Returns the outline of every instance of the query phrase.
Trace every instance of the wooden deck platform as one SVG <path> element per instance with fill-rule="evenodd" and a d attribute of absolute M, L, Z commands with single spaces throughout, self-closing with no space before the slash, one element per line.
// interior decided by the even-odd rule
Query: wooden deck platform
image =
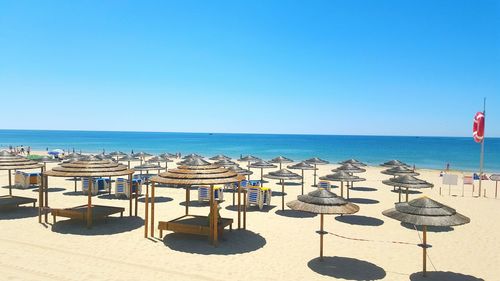
<path fill-rule="evenodd" d="M 85 221 L 87 220 L 87 210 L 89 206 L 85 205 L 75 207 L 62 209 L 51 209 L 51 213 L 53 217 L 53 223 L 56 223 L 56 216 Z M 120 213 L 120 217 L 123 217 L 123 213 L 125 210 L 125 208 L 117 207 L 106 206 L 96 205 L 92 205 L 92 220 L 101 219 L 105 219 L 111 215 Z"/>
<path fill-rule="evenodd" d="M 8 195 L 6 196 L 0 196 L 0 208 L 13 208 L 18 207 L 21 205 L 29 204 L 33 204 L 34 208 L 37 201 L 37 199 L 30 198 L 17 196 L 12 196 Z"/>
<path fill-rule="evenodd" d="M 208 216 L 185 215 L 178 218 L 168 221 L 160 221 L 158 224 L 158 228 L 160 231 L 160 236 L 163 237 L 163 230 L 167 230 L 175 232 L 198 235 L 209 236 L 210 231 L 209 224 Z M 231 232 L 232 228 L 233 219 L 229 218 L 221 218 L 218 224 L 218 233 L 222 236 L 223 231 L 225 227 L 229 226 Z"/>

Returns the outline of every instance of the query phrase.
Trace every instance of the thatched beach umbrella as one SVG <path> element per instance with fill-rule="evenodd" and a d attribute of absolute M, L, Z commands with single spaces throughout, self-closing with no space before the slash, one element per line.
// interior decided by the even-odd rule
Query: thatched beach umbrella
<path fill-rule="evenodd" d="M 259 158 L 251 155 L 247 155 L 247 156 L 240 158 L 239 161 L 244 161 L 248 162 L 247 165 L 247 169 L 250 170 L 250 165 L 253 161 L 254 162 L 261 160 L 260 158 Z M 248 180 L 250 180 L 250 175 L 248 175 Z"/>
<path fill-rule="evenodd" d="M 359 167 L 362 167 L 367 166 L 367 165 L 360 161 L 356 159 L 347 159 L 349 160 L 345 160 L 338 163 L 342 165 L 345 164 L 350 164 L 355 165 Z"/>
<path fill-rule="evenodd" d="M 40 204 L 39 205 L 39 221 L 41 224 L 41 214 L 45 207 L 48 207 L 48 177 L 87 177 L 89 181 L 88 194 L 88 201 L 86 206 L 80 206 L 68 209 L 59 209 L 51 208 L 54 219 L 56 215 L 67 217 L 74 218 L 76 213 L 87 222 L 87 227 L 91 227 L 93 219 L 93 211 L 105 212 L 105 214 L 110 214 L 118 212 L 123 212 L 123 208 L 92 205 L 92 191 L 93 177 L 104 177 L 129 176 L 129 186 L 132 186 L 132 175 L 134 171 L 121 164 L 108 160 L 100 160 L 95 157 L 91 156 L 84 160 L 80 160 L 68 163 L 63 163 L 49 171 L 43 172 L 42 188 L 39 189 Z M 132 195 L 129 188 L 129 200 L 130 216 L 132 216 Z M 137 215 L 137 192 L 135 198 L 135 215 Z M 43 202 L 44 196 L 43 190 L 45 190 L 45 202 Z M 47 212 L 44 219 L 47 223 Z M 96 216 L 101 214 L 95 213 Z"/>
<path fill-rule="evenodd" d="M 193 153 L 186 155 L 183 157 L 181 158 L 183 159 L 198 158 L 203 158 L 203 156 Z"/>
<path fill-rule="evenodd" d="M 132 156 L 135 157 L 139 158 L 140 159 L 140 163 L 142 166 L 142 162 L 146 159 L 144 158 L 149 157 L 153 155 L 145 152 L 139 152 L 137 153 L 133 153 Z"/>
<path fill-rule="evenodd" d="M 208 159 L 215 161 L 227 160 L 231 160 L 231 158 L 227 156 L 221 154 L 214 156 Z"/>
<path fill-rule="evenodd" d="M 260 179 L 262 184 L 263 182 L 263 169 L 276 168 L 277 166 L 271 163 L 261 160 L 250 164 L 249 167 L 250 168 L 259 168 L 261 173 L 260 172 L 261 177 Z"/>
<path fill-rule="evenodd" d="M 495 184 L 495 198 L 497 198 L 498 180 L 499 182 L 500 180 L 500 174 L 493 174 L 490 176 L 490 180 L 497 182 Z"/>
<path fill-rule="evenodd" d="M 442 204 L 427 197 L 422 197 L 403 203 L 396 203 L 394 208 L 384 211 L 383 215 L 399 221 L 423 227 L 423 242 L 421 246 L 423 249 L 423 275 L 426 276 L 426 258 L 427 254 L 426 252 L 428 247 L 427 242 L 427 226 L 436 226 L 440 227 L 451 226 L 456 226 L 466 224 L 470 222 L 469 218 L 458 213 L 452 208 Z"/>
<path fill-rule="evenodd" d="M 409 165 L 405 163 L 398 160 L 391 160 L 389 161 L 388 161 L 380 165 L 381 166 L 385 167 L 389 167 L 404 166 L 409 167 Z"/>
<path fill-rule="evenodd" d="M 44 170 L 44 165 L 36 162 L 27 158 L 20 156 L 14 155 L 7 151 L 0 151 L 0 170 L 8 172 L 9 194 L 8 196 L 0 196 L 0 206 L 4 206 L 8 207 L 15 206 L 22 204 L 33 203 L 35 205 L 36 199 L 29 198 L 17 196 L 12 196 L 12 170 L 24 170 L 39 169 L 42 173 Z"/>
<path fill-rule="evenodd" d="M 57 158 L 46 156 L 42 156 L 44 157 L 34 160 L 39 163 L 43 163 L 44 167 L 45 169 L 46 167 L 46 163 L 55 163 L 60 162 L 60 159 L 55 159 Z"/>
<path fill-rule="evenodd" d="M 130 162 L 132 161 L 136 161 L 140 160 L 139 158 L 132 155 L 126 155 L 118 159 L 120 161 L 127 161 L 128 165 L 129 170 L 130 168 Z"/>
<path fill-rule="evenodd" d="M 325 189 L 319 189 L 309 193 L 306 195 L 301 195 L 297 196 L 297 200 L 293 201 L 287 203 L 287 206 L 293 210 L 308 212 L 309 213 L 320 214 L 320 260 L 323 261 L 323 235 L 327 233 L 324 230 L 324 215 L 327 214 L 339 215 L 348 214 L 353 214 L 359 211 L 359 206 L 348 201 Z"/>
<path fill-rule="evenodd" d="M 349 163 L 346 163 L 331 171 L 335 172 L 342 171 L 343 171 L 350 174 L 358 173 L 362 173 L 366 171 L 366 169 L 365 169 Z M 349 189 L 353 187 L 353 185 L 354 181 L 347 181 L 347 189 L 348 199 L 349 197 Z"/>
<path fill-rule="evenodd" d="M 285 163 L 292 163 L 293 161 L 293 160 L 283 156 L 279 156 L 274 158 L 269 161 L 270 163 L 274 163 L 279 164 L 279 169 L 282 169 L 282 164 Z"/>
<path fill-rule="evenodd" d="M 317 165 L 324 165 L 329 163 L 328 161 L 320 159 L 320 158 L 315 157 L 307 160 L 305 160 L 305 162 L 314 166 L 314 182 L 313 186 L 316 187 L 317 185 L 316 180 L 317 182 Z"/>
<path fill-rule="evenodd" d="M 226 168 L 237 166 L 240 166 L 237 163 L 227 159 L 223 159 L 221 160 L 220 160 L 216 162 L 215 163 L 215 164 L 220 166 Z"/>
<path fill-rule="evenodd" d="M 395 176 L 393 177 L 404 175 L 416 176 L 420 175 L 412 169 L 410 169 L 405 166 L 397 166 L 381 171 L 382 174 L 390 175 Z"/>
<path fill-rule="evenodd" d="M 146 161 L 146 163 L 157 163 L 160 167 L 162 162 L 165 163 L 165 171 L 168 171 L 168 162 L 174 162 L 171 159 L 159 156 L 154 156 Z"/>
<path fill-rule="evenodd" d="M 284 180 L 299 180 L 303 178 L 301 176 L 286 169 L 280 169 L 280 170 L 268 173 L 269 174 L 264 175 L 265 178 L 282 180 L 281 181 L 282 189 L 282 210 L 284 210 Z"/>
<path fill-rule="evenodd" d="M 176 158 L 177 156 L 177 155 L 170 153 L 164 153 L 157 155 L 162 158 Z"/>
<path fill-rule="evenodd" d="M 341 197 L 343 197 L 343 182 L 356 182 L 365 181 L 365 179 L 348 173 L 344 171 L 340 171 L 321 177 L 320 176 L 320 180 L 333 181 L 340 181 L 341 183 L 341 188 L 340 186 L 341 192 Z M 349 188 L 347 188 L 347 199 L 351 198 L 349 197 Z"/>
<path fill-rule="evenodd" d="M 408 196 L 409 194 L 408 189 L 413 189 L 430 188 L 434 186 L 433 184 L 423 180 L 413 177 L 415 176 L 406 175 L 402 175 L 404 176 L 400 176 L 386 180 L 382 181 L 384 184 L 392 186 L 399 187 L 399 202 L 401 202 L 401 188 L 406 188 L 406 202 L 408 202 Z"/>
<path fill-rule="evenodd" d="M 121 157 L 126 156 L 127 154 L 123 152 L 119 151 L 114 151 L 108 154 L 111 155 L 109 156 L 116 157 L 116 161 L 118 161 L 118 158 Z"/>
<path fill-rule="evenodd" d="M 315 170 L 315 167 L 303 161 L 293 165 L 287 166 L 287 168 L 292 169 L 300 169 L 301 171 L 301 178 L 302 176 L 301 185 L 301 193 L 303 196 L 304 192 L 304 170 Z"/>
<path fill-rule="evenodd" d="M 186 186 L 197 185 L 210 185 L 210 202 L 209 229 L 210 239 L 216 246 L 218 242 L 218 204 L 214 197 L 214 193 L 213 186 L 216 184 L 225 184 L 238 182 L 238 174 L 229 170 L 207 162 L 203 163 L 204 160 L 198 158 L 192 160 L 199 160 L 198 165 L 192 166 L 181 166 L 152 178 L 153 183 L 151 196 L 152 200 L 151 217 L 151 234 L 154 235 L 154 189 L 155 183 L 174 185 L 182 185 Z M 145 235 L 147 238 L 147 233 L 148 195 L 146 195 L 146 204 Z M 186 207 L 189 205 L 187 203 L 190 198 L 186 198 Z M 206 218 L 202 221 L 206 224 Z M 188 215 L 186 208 L 186 216 Z M 160 227 L 160 232 L 163 230 Z M 183 232 L 180 229 L 178 231 Z"/>

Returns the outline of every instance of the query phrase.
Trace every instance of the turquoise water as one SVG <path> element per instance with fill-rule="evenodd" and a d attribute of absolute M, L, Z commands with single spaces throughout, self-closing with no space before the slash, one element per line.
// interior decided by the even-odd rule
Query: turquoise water
<path fill-rule="evenodd" d="M 71 149 L 91 153 L 100 152 L 104 149 L 108 152 L 119 150 L 127 153 L 134 149 L 134 152 L 143 151 L 153 153 L 174 152 L 189 153 L 199 153 L 205 156 L 211 156 L 217 154 L 225 154 L 231 157 L 238 157 L 242 154 L 252 154 L 265 159 L 269 159 L 281 155 L 297 160 L 301 160 L 313 157 L 319 157 L 334 162 L 350 158 L 356 158 L 369 164 L 376 165 L 391 159 L 398 159 L 421 168 L 443 169 L 446 163 L 450 163 L 452 169 L 471 170 L 478 170 L 480 146 L 474 142 L 472 138 L 452 137 L 410 137 L 388 136 L 346 136 L 324 135 L 290 135 L 179 133 L 137 132 L 57 131 L 16 130 L 0 130 L 0 146 L 18 145 L 31 146 L 33 150 L 57 149 Z M 500 172 L 500 138 L 488 138 L 485 143 L 485 170 Z"/>

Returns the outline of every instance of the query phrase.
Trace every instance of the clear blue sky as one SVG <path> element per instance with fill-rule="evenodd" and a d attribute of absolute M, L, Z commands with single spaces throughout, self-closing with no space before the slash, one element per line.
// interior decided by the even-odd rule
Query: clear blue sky
<path fill-rule="evenodd" d="M 0 0 L 0 95 L 2 102 L 0 129 L 53 129 L 289 133 L 470 136 L 474 112 L 482 109 L 482 96 L 488 97 L 487 134 L 500 137 L 500 2 L 473 0 L 385 1 L 272 1 L 268 0 L 230 1 L 8 1 Z"/>

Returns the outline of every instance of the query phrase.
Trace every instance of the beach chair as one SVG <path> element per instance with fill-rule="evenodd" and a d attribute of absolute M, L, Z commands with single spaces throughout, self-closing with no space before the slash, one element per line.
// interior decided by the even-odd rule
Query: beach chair
<path fill-rule="evenodd" d="M 16 171 L 15 176 L 14 185 L 15 187 L 24 189 L 29 188 L 30 184 L 29 177 L 26 173 L 20 171 Z"/>
<path fill-rule="evenodd" d="M 209 201 L 210 199 L 210 187 L 208 186 L 198 186 L 198 201 L 202 202 L 205 201 Z M 223 200 L 223 187 L 221 186 L 214 186 L 214 199 L 219 201 Z"/>
<path fill-rule="evenodd" d="M 104 191 L 108 192 L 110 189 L 110 180 L 107 178 L 97 178 L 95 179 L 94 180 L 94 184 L 97 186 L 98 192 L 102 192 Z"/>
<path fill-rule="evenodd" d="M 87 195 L 88 194 L 89 186 L 89 181 L 88 177 L 83 177 L 82 180 L 82 193 L 83 195 Z M 93 195 L 97 195 L 98 193 L 98 187 L 96 183 L 95 184 L 95 179 L 92 179 L 93 181 L 91 193 Z"/>
<path fill-rule="evenodd" d="M 247 198 L 246 205 L 247 207 L 252 206 L 259 206 L 260 209 L 262 209 L 262 204 L 260 198 L 260 188 L 256 187 L 248 187 L 247 192 Z"/>
<path fill-rule="evenodd" d="M 132 188 L 131 193 L 134 195 L 137 189 L 138 196 L 142 195 L 142 184 L 143 182 L 141 178 L 139 177 L 132 179 Z M 128 195 L 128 189 L 127 191 L 127 197 Z"/>
<path fill-rule="evenodd" d="M 126 179 L 124 178 L 117 178 L 115 182 L 115 197 L 127 197 L 128 195 L 128 183 Z"/>
<path fill-rule="evenodd" d="M 41 174 L 39 173 L 29 173 L 27 175 L 29 179 L 29 185 L 32 186 L 40 186 L 41 184 Z"/>
<path fill-rule="evenodd" d="M 248 181 L 249 185 L 254 186 L 261 186 L 261 181 L 259 180 L 250 180 Z"/>
<path fill-rule="evenodd" d="M 331 186 L 330 182 L 326 181 L 319 181 L 317 187 L 318 185 L 318 189 L 325 189 L 329 191 L 331 191 Z"/>

